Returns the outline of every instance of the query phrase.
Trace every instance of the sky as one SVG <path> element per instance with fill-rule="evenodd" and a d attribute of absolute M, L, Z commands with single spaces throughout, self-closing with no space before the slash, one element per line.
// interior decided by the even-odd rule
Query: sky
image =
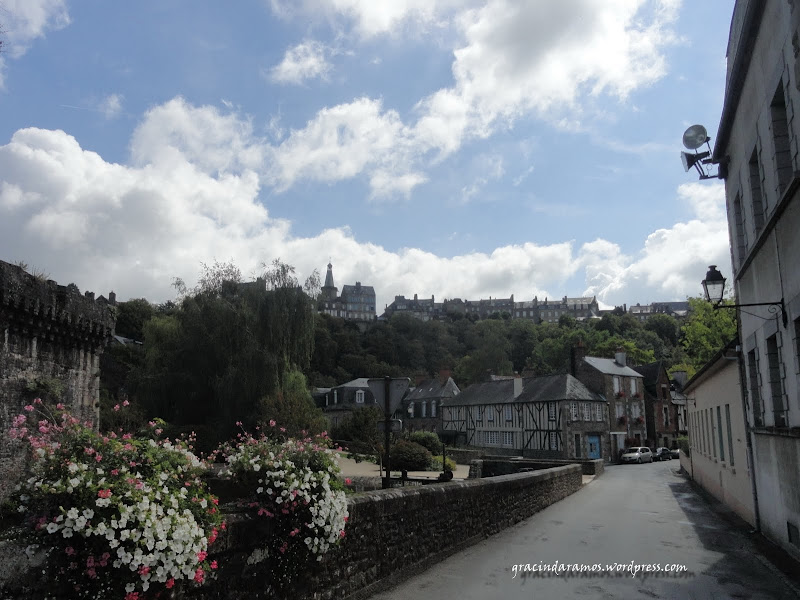
<path fill-rule="evenodd" d="M 602 306 L 684 300 L 701 294 L 700 282 L 710 263 L 731 274 L 723 182 L 684 172 L 680 159 L 683 130 L 698 122 L 708 129 L 712 145 L 722 110 L 728 33 L 734 0 L 558 0 L 243 0 L 233 3 L 192 0 L 109 2 L 101 0 L 0 0 L 0 258 L 97 294 L 162 302 L 175 298 L 174 278 L 194 284 L 204 265 L 234 262 L 248 280 L 276 258 L 293 266 L 301 282 L 316 269 L 323 279 L 330 260 L 338 289 L 358 281 L 376 290 L 378 315 L 396 295 L 470 299 L 514 296 L 516 301 L 594 295 Z"/>

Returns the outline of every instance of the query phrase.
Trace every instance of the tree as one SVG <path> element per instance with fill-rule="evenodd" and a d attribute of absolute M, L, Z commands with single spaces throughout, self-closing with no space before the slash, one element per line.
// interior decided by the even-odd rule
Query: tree
<path fill-rule="evenodd" d="M 117 314 L 115 330 L 116 334 L 121 336 L 139 341 L 143 340 L 143 332 L 144 324 L 154 316 L 156 310 L 144 297 L 123 302 L 117 303 Z"/>
<path fill-rule="evenodd" d="M 274 420 L 278 426 L 285 428 L 287 435 L 295 437 L 302 437 L 319 434 L 327 428 L 327 421 L 323 413 L 315 404 L 307 385 L 305 376 L 297 370 L 291 370 L 283 377 L 282 387 L 263 399 L 260 406 L 262 423 L 268 423 Z"/>
<path fill-rule="evenodd" d="M 674 317 L 664 314 L 656 314 L 649 317 L 645 323 L 644 328 L 655 333 L 666 343 L 674 347 L 678 342 L 678 324 Z"/>
<path fill-rule="evenodd" d="M 689 315 L 680 330 L 680 342 L 686 353 L 690 365 L 699 370 L 736 335 L 737 331 L 736 315 L 734 309 L 715 309 L 712 304 L 699 297 L 689 298 L 690 310 Z M 723 302 L 729 304 L 729 300 Z"/>

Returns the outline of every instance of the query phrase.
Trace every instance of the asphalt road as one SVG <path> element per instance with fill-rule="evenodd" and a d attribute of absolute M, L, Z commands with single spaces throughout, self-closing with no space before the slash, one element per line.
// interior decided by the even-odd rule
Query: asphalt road
<path fill-rule="evenodd" d="M 392 590 L 374 595 L 371 600 L 545 600 L 566 598 L 599 599 L 798 599 L 800 592 L 755 551 L 747 535 L 718 517 L 678 473 L 678 460 L 650 464 L 611 466 L 602 475 L 571 496 L 511 528 L 449 558 Z M 525 571 L 525 565 L 597 565 L 604 569 L 617 562 L 627 570 L 609 572 L 558 573 Z M 628 570 L 639 565 L 656 565 L 662 568 L 675 564 L 687 567 L 685 573 L 639 572 L 635 576 Z"/>

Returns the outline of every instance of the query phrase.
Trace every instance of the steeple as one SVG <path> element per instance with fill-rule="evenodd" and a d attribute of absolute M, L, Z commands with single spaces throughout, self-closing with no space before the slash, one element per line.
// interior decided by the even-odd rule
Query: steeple
<path fill-rule="evenodd" d="M 323 297 L 330 301 L 335 302 L 338 294 L 338 289 L 335 287 L 333 278 L 332 269 L 332 264 L 329 262 L 327 266 L 327 271 L 324 285 L 321 290 Z"/>

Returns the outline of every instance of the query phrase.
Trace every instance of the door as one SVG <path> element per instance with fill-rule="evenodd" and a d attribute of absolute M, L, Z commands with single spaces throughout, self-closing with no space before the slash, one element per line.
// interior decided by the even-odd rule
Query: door
<path fill-rule="evenodd" d="M 597 459 L 601 458 L 600 439 L 599 435 L 587 435 L 588 451 L 588 457 L 592 459 Z"/>

